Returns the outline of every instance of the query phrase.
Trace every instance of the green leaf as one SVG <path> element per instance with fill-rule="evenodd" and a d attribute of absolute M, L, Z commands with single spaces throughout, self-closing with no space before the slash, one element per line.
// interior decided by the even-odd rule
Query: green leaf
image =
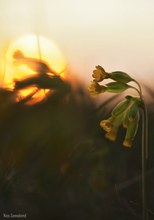
<path fill-rule="evenodd" d="M 127 73 L 119 71 L 114 71 L 116 72 L 111 72 L 110 74 L 110 78 L 118 82 L 127 83 L 131 81 L 133 81 L 133 80 Z"/>
<path fill-rule="evenodd" d="M 122 113 L 128 108 L 130 101 L 131 100 L 126 100 L 122 102 L 121 102 L 113 109 L 112 114 L 114 116 L 116 116 Z"/>
<path fill-rule="evenodd" d="M 107 86 L 106 90 L 107 92 L 116 93 L 120 93 L 124 91 L 130 87 L 130 86 L 124 83 L 120 82 L 112 82 L 105 85 Z"/>

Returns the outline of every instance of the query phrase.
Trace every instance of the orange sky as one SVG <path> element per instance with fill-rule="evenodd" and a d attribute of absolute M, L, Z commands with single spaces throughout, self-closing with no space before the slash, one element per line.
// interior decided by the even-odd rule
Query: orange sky
<path fill-rule="evenodd" d="M 42 34 L 54 40 L 60 47 L 63 52 L 66 56 L 71 69 L 80 75 L 85 81 L 89 81 L 91 78 L 91 73 L 95 65 L 100 64 L 108 71 L 121 70 L 131 73 L 131 75 L 139 80 L 143 78 L 149 85 L 153 86 L 154 61 L 154 1 L 152 0 L 88 0 L 40 0 L 0 0 L 1 16 L 0 22 L 1 32 L 0 44 L 1 54 L 11 40 L 15 39 L 25 34 L 32 33 Z"/>

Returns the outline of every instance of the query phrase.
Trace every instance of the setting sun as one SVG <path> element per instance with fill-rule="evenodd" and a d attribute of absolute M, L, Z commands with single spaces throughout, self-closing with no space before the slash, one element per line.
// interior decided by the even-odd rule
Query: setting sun
<path fill-rule="evenodd" d="M 37 72 L 32 70 L 29 66 L 25 65 L 25 63 L 21 63 L 20 65 L 16 65 L 15 60 L 13 56 L 16 51 L 21 51 L 21 52 L 24 56 L 25 57 L 31 59 L 37 59 L 47 64 L 51 70 L 64 77 L 65 76 L 66 62 L 64 55 L 62 53 L 56 44 L 52 41 L 45 38 L 45 37 L 33 35 L 29 35 L 21 38 L 12 43 L 8 49 L 7 54 L 6 52 L 5 68 L 3 81 L 3 85 L 8 88 L 13 88 L 14 86 L 14 80 L 20 80 L 25 78 L 31 76 L 35 75 Z M 23 97 L 33 92 L 36 88 L 32 87 L 32 88 L 25 89 L 19 94 Z M 33 97 L 33 99 L 36 98 L 40 100 L 44 97 L 45 91 L 43 90 L 38 91 Z"/>

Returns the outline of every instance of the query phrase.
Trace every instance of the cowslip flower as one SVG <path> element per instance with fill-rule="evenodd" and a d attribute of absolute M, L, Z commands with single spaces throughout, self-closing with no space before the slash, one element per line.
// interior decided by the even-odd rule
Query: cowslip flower
<path fill-rule="evenodd" d="M 126 134 L 125 138 L 123 142 L 123 146 L 128 147 L 132 147 L 133 141 L 136 135 L 138 129 L 139 119 L 140 117 L 139 112 L 138 112 L 135 118 L 130 120 L 128 125 L 127 128 Z"/>
<path fill-rule="evenodd" d="M 96 81 L 93 80 L 90 84 L 88 88 L 89 91 L 91 96 L 97 96 L 97 95 L 106 91 L 106 87 L 104 86 L 99 85 Z"/>
<path fill-rule="evenodd" d="M 138 99 L 130 96 L 125 98 L 127 99 L 126 100 L 120 103 L 113 109 L 111 117 L 105 120 L 100 121 L 100 125 L 106 133 L 105 136 L 108 139 L 112 141 L 115 141 L 117 137 L 118 131 L 120 126 L 123 126 L 125 129 L 126 127 L 126 134 L 125 138 L 123 142 L 123 146 L 127 147 L 131 147 L 134 139 L 136 135 L 138 128 L 139 119 L 140 115 L 139 110 L 139 105 L 141 104 Z"/>
<path fill-rule="evenodd" d="M 108 140 L 113 141 L 115 141 L 117 139 L 118 129 L 118 128 L 113 127 L 113 129 L 109 132 L 106 133 L 105 136 Z"/>
<path fill-rule="evenodd" d="M 139 110 L 141 106 L 142 108 L 143 102 L 140 95 L 138 98 L 130 96 L 126 96 L 126 99 L 122 102 L 117 105 L 113 110 L 111 115 L 108 119 L 100 121 L 100 125 L 103 129 L 106 132 L 105 137 L 112 141 L 116 140 L 119 128 L 121 126 L 126 129 L 126 135 L 123 144 L 126 147 L 131 147 L 137 132 L 140 113 Z M 109 73 L 106 72 L 103 67 L 98 65 L 94 71 L 93 72 L 92 77 L 94 78 L 89 87 L 89 91 L 91 95 L 92 96 L 96 96 L 101 93 L 104 92 L 114 93 L 116 94 L 121 93 L 125 91 L 130 88 L 135 88 L 127 83 L 132 81 L 136 81 L 126 73 L 125 72 L 117 71 Z M 108 83 L 104 85 L 100 85 L 99 82 L 103 81 L 105 79 L 111 79 L 114 81 Z M 139 90 L 136 91 L 140 92 Z"/>
<path fill-rule="evenodd" d="M 109 78 L 117 82 L 126 83 L 131 82 L 129 81 L 133 81 L 135 80 L 126 73 L 121 71 L 115 71 L 110 73 L 106 72 L 104 68 L 101 66 L 99 65 L 94 68 L 96 68 L 93 72 L 92 76 L 96 82 L 100 82 L 104 80 L 104 79 L 108 79 Z"/>
<path fill-rule="evenodd" d="M 109 78 L 109 74 L 104 70 L 104 68 L 99 65 L 97 66 L 96 67 L 96 68 L 93 72 L 92 76 L 96 82 L 100 82 L 104 80 L 105 79 Z"/>
<path fill-rule="evenodd" d="M 105 120 L 103 120 L 100 122 L 100 126 L 107 132 L 110 132 L 111 131 L 113 126 L 112 123 L 113 120 L 112 117 L 109 118 Z"/>
<path fill-rule="evenodd" d="M 138 127 L 140 116 L 139 108 L 142 104 L 139 99 L 132 97 L 132 103 L 127 112 L 123 121 L 123 127 L 127 129 L 126 131 L 126 135 L 123 143 L 123 146 L 127 147 L 131 147 L 133 143 L 133 141 L 137 133 Z"/>
<path fill-rule="evenodd" d="M 104 131 L 106 131 L 105 137 L 110 140 L 113 141 L 115 141 L 117 137 L 118 131 L 121 124 L 122 124 L 123 116 L 124 115 L 120 114 L 116 117 L 112 116 L 105 120 L 103 120 L 100 122 L 100 126 L 102 127 Z"/>
<path fill-rule="evenodd" d="M 104 69 L 104 68 L 98 65 L 94 71 L 93 72 L 92 77 L 94 78 L 90 85 L 89 85 L 88 89 L 91 95 L 92 96 L 96 96 L 101 93 L 104 92 L 117 93 L 121 93 L 131 87 L 126 83 L 124 82 L 130 80 L 129 78 L 128 80 L 127 74 L 124 73 L 123 76 L 122 81 L 119 81 L 119 72 L 107 73 Z M 104 81 L 102 80 L 110 78 L 112 79 L 113 75 L 115 80 L 116 81 L 108 83 L 104 85 L 100 85 L 99 82 Z"/>
<path fill-rule="evenodd" d="M 98 66 L 92 75 L 95 81 L 98 82 L 105 81 L 104 79 L 108 78 L 114 81 L 104 85 L 106 88 L 106 92 L 114 93 L 121 93 L 126 90 L 130 88 L 130 89 L 134 89 L 137 93 L 139 97 L 126 96 L 126 100 L 118 105 L 113 110 L 111 115 L 108 119 L 100 121 L 100 125 L 106 133 L 105 137 L 112 141 L 116 141 L 118 131 L 120 126 L 121 126 L 126 130 L 126 134 L 123 142 L 123 146 L 128 148 L 132 147 L 135 137 L 137 133 L 138 129 L 140 115 L 142 112 L 142 151 L 141 155 L 142 167 L 142 206 L 142 218 L 146 220 L 148 219 L 147 193 L 146 181 L 147 171 L 147 166 L 146 166 L 148 158 L 148 114 L 145 102 L 144 101 L 142 90 L 140 83 L 124 72 L 118 71 L 107 73 L 102 67 Z M 133 85 L 129 85 L 130 82 L 134 82 L 135 86 Z"/>

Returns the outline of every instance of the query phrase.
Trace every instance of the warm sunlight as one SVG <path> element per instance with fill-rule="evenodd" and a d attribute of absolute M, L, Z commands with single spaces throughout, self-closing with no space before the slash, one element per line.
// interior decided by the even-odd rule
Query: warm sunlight
<path fill-rule="evenodd" d="M 19 64 L 21 65 L 16 64 L 14 59 L 13 56 L 14 53 L 19 50 L 23 53 L 25 57 L 38 59 L 41 60 L 47 64 L 54 71 L 58 74 L 61 74 L 61 76 L 65 77 L 66 61 L 64 56 L 56 44 L 52 41 L 47 39 L 47 38 L 40 36 L 33 35 L 29 35 L 21 38 L 12 43 L 8 49 L 5 58 L 5 67 L 4 71 L 3 84 L 4 86 L 9 88 L 13 88 L 14 84 L 14 80 L 20 80 L 29 76 L 36 74 L 36 72 L 35 72 L 26 65 L 24 64 Z M 28 88 L 30 89 L 23 90 L 21 94 L 20 94 L 22 97 L 29 94 L 35 90 L 37 88 Z M 34 97 L 40 100 L 41 99 L 43 98 L 45 93 L 44 90 L 40 90 L 40 91 L 36 93 Z"/>
<path fill-rule="evenodd" d="M 54 70 L 58 73 L 62 72 L 66 67 L 66 61 L 64 56 L 61 52 L 57 45 L 52 41 L 45 38 L 41 36 L 30 35 L 21 38 L 16 41 L 12 43 L 8 49 L 6 56 L 6 66 L 4 80 L 4 84 L 6 85 L 10 85 L 13 81 L 15 79 L 20 79 L 27 76 L 35 73 L 26 66 L 24 65 L 19 65 L 21 66 L 14 65 L 13 58 L 13 53 L 18 50 L 22 51 L 26 57 L 37 58 L 44 61 Z"/>

